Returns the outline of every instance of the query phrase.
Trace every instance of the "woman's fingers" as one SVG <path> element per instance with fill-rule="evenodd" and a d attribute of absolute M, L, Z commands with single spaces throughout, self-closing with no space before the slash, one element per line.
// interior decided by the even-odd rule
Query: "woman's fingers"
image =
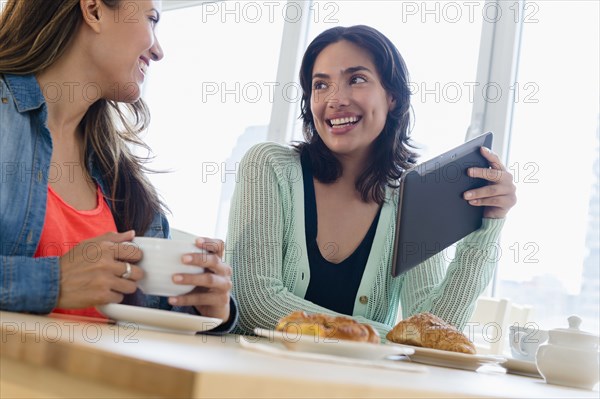
<path fill-rule="evenodd" d="M 184 264 L 198 266 L 203 267 L 213 273 L 217 274 L 231 277 L 232 273 L 231 267 L 227 264 L 221 261 L 220 257 L 214 254 L 208 253 L 191 253 L 183 256 L 182 260 Z"/>
<path fill-rule="evenodd" d="M 214 254 L 221 258 L 223 257 L 224 249 L 224 243 L 222 240 L 203 237 L 196 238 L 196 246 L 207 251 L 212 254 Z"/>
<path fill-rule="evenodd" d="M 463 195 L 465 200 L 468 200 L 471 205 L 476 206 L 485 206 L 484 217 L 495 218 L 500 218 L 505 216 L 510 208 L 516 203 L 516 187 L 513 182 L 513 178 L 511 173 L 507 171 L 497 155 L 486 148 L 482 146 L 481 153 L 490 162 L 490 168 L 471 168 L 467 171 L 470 177 L 483 179 L 491 183 L 480 188 L 467 191 Z"/>
<path fill-rule="evenodd" d="M 483 179 L 495 183 L 508 180 L 512 183 L 512 175 L 507 170 L 501 161 L 499 156 L 486 147 L 481 147 L 480 152 L 488 161 L 491 167 L 487 168 L 469 168 L 468 173 L 470 177 Z"/>
<path fill-rule="evenodd" d="M 516 197 L 509 195 L 502 195 L 504 196 L 483 197 L 485 198 L 470 200 L 469 204 L 476 206 L 485 206 L 496 207 L 506 209 L 508 209 L 513 206 L 516 202 Z"/>
<path fill-rule="evenodd" d="M 182 296 L 174 297 L 169 297 L 169 303 L 173 306 L 194 306 L 202 316 L 218 318 L 224 321 L 228 320 L 230 316 L 230 292 L 231 282 L 227 278 L 220 287 L 211 289 L 202 287 L 198 287 L 190 293 Z"/>
<path fill-rule="evenodd" d="M 185 295 L 169 298 L 169 303 L 173 306 L 194 306 L 203 316 L 219 318 L 225 321 L 229 319 L 230 313 L 230 293 L 232 286 L 231 277 L 208 272 L 197 274 L 181 274 L 174 276 L 174 281 L 179 284 L 186 284 L 197 286 L 191 293 Z"/>
<path fill-rule="evenodd" d="M 224 244 L 222 240 L 202 238 L 196 240 L 196 246 L 207 251 L 203 253 L 193 253 L 184 255 L 182 259 L 183 264 L 199 266 L 205 268 L 205 273 L 193 274 L 181 273 L 173 276 L 173 281 L 178 284 L 192 285 L 197 286 L 190 294 L 169 298 L 169 304 L 176 306 L 193 306 L 204 316 L 228 320 L 230 313 L 230 294 L 232 287 L 232 268 L 221 260 L 224 249 Z"/>
<path fill-rule="evenodd" d="M 128 279 L 115 276 L 116 278 L 111 284 L 111 289 L 117 293 L 128 294 L 134 293 L 137 289 L 137 285 L 135 281 Z"/>
<path fill-rule="evenodd" d="M 212 290 L 220 290 L 229 291 L 232 287 L 231 279 L 227 276 L 217 274 L 209 272 L 194 274 L 178 274 L 173 276 L 173 281 L 178 284 L 188 285 L 192 285 Z"/>
<path fill-rule="evenodd" d="M 476 189 L 470 190 L 464 193 L 463 197 L 467 200 L 471 201 L 479 199 L 507 195 L 509 195 L 515 191 L 509 185 L 499 184 L 492 184 Z"/>
<path fill-rule="evenodd" d="M 486 147 L 481 147 L 480 149 L 480 153 L 487 159 L 490 164 L 491 169 L 505 171 L 506 169 L 503 164 L 499 156 L 490 149 Z"/>
<path fill-rule="evenodd" d="M 114 253 L 114 258 L 119 260 L 126 261 L 133 263 L 139 262 L 143 258 L 143 253 L 139 246 L 134 243 L 128 242 L 122 243 L 113 243 Z"/>
<path fill-rule="evenodd" d="M 67 308 L 79 308 L 123 301 L 123 294 L 134 293 L 137 288 L 136 282 L 143 277 L 142 269 L 132 264 L 141 259 L 141 251 L 128 241 L 134 238 L 135 232 L 130 231 L 123 233 L 108 233 L 82 242 L 77 245 L 59 259 L 60 270 L 60 282 L 58 307 Z"/>
<path fill-rule="evenodd" d="M 61 276 L 59 294 L 58 307 L 65 308 L 80 308 L 109 303 L 117 303 L 123 300 L 123 294 L 133 293 L 137 289 L 137 285 L 135 281 L 122 278 L 116 275 L 115 270 L 123 271 L 123 265 L 105 264 L 99 262 L 95 264 L 66 265 L 61 265 Z"/>
<path fill-rule="evenodd" d="M 132 242 L 123 240 L 128 239 L 132 239 L 134 231 L 124 233 L 109 233 L 82 242 L 74 248 L 79 249 L 77 254 L 83 257 L 90 262 L 96 262 L 102 259 L 106 260 L 115 259 L 135 263 L 140 261 L 143 255 L 141 249 Z"/>
<path fill-rule="evenodd" d="M 111 270 L 113 274 L 117 277 L 133 281 L 138 281 L 144 276 L 144 272 L 141 267 L 135 265 L 131 263 L 127 262 L 116 261 L 114 264 L 108 266 Z"/>
<path fill-rule="evenodd" d="M 468 175 L 473 178 L 478 178 L 486 180 L 493 183 L 497 183 L 501 182 L 505 180 L 512 180 L 512 176 L 509 172 L 502 170 L 498 169 L 486 168 L 470 168 L 468 171 Z"/>

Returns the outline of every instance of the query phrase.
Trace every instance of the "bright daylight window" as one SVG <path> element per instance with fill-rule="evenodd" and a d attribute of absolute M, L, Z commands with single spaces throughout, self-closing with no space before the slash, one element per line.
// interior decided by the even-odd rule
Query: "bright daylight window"
<path fill-rule="evenodd" d="M 509 166 L 517 185 L 518 203 L 511 213 L 503 232 L 503 253 L 498 271 L 498 295 L 511 298 L 515 302 L 534 305 L 533 319 L 544 328 L 567 327 L 567 316 L 578 313 L 583 319 L 582 330 L 599 332 L 599 267 L 599 205 L 598 201 L 599 167 L 598 159 L 600 79 L 599 3 L 594 1 L 539 1 L 526 3 L 518 77 L 519 92 L 516 99 L 511 142 Z"/>
<path fill-rule="evenodd" d="M 150 167 L 159 170 L 167 170 L 171 173 L 150 175 L 151 179 L 172 211 L 169 219 L 172 227 L 200 235 L 224 238 L 229 208 L 229 199 L 235 184 L 236 162 L 252 144 L 265 140 L 275 90 L 282 90 L 275 84 L 284 20 L 283 16 L 284 5 L 273 3 L 218 2 L 165 12 L 158 27 L 157 35 L 165 53 L 165 59 L 152 65 L 145 96 L 152 113 L 152 124 L 145 138 L 156 156 Z M 291 9 L 287 18 L 295 18 Z"/>

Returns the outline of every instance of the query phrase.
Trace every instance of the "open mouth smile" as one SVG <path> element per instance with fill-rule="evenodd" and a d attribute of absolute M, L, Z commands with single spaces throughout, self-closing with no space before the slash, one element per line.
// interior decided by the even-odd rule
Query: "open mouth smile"
<path fill-rule="evenodd" d="M 335 129 L 338 128 L 343 128 L 348 127 L 354 125 L 359 122 L 362 118 L 361 116 L 353 116 L 351 117 L 347 117 L 331 119 L 327 119 L 326 122 L 329 126 Z"/>

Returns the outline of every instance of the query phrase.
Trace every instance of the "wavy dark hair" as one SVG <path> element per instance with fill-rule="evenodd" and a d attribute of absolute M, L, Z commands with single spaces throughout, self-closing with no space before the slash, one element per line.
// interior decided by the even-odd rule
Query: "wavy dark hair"
<path fill-rule="evenodd" d="M 316 59 L 322 50 L 334 43 L 345 40 L 365 50 L 371 55 L 384 89 L 395 101 L 393 108 L 389 110 L 384 128 L 373 144 L 369 164 L 356 181 L 356 188 L 361 194 L 362 200 L 366 202 L 374 201 L 379 204 L 384 203 L 386 186 L 398 188 L 398 180 L 405 170 L 416 164 L 417 154 L 409 148 L 415 148 L 408 137 L 411 123 L 410 89 L 408 85 L 409 78 L 405 63 L 398 50 L 390 40 L 377 30 L 368 26 L 359 25 L 348 27 L 334 27 L 323 32 L 312 41 L 305 52 L 300 69 L 300 82 L 303 92 L 301 103 L 301 116 L 305 141 L 294 145 L 300 153 L 308 152 L 314 175 L 321 183 L 332 183 L 342 175 L 342 165 L 324 143 L 316 130 L 311 109 L 312 79 L 313 70 Z"/>
<path fill-rule="evenodd" d="M 145 130 L 150 120 L 148 108 L 141 99 L 131 104 L 120 103 L 110 100 L 100 99 L 90 106 L 80 123 L 85 147 L 85 159 L 92 159 L 99 169 L 110 191 L 106 196 L 113 202 L 112 211 L 118 231 L 135 229 L 137 234 L 142 234 L 148 229 L 155 213 L 169 211 L 144 173 L 151 171 L 144 165 L 149 159 L 135 155 L 128 145 L 141 146 L 149 151 L 148 147 L 138 136 Z M 83 19 L 79 0 L 8 0 L 0 17 L 0 74 L 13 74 L 22 75 L 39 73 L 52 65 L 65 53 Z M 123 0 L 102 0 L 111 10 L 121 6 Z"/>

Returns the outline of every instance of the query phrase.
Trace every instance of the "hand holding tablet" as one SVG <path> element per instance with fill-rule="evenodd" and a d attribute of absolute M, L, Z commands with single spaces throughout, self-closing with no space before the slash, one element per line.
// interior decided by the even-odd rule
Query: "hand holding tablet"
<path fill-rule="evenodd" d="M 400 181 L 400 189 L 396 225 L 396 231 L 391 275 L 396 276 L 412 268 L 456 242 L 481 227 L 483 217 L 498 218 L 504 217 L 515 201 L 514 188 L 511 175 L 506 170 L 496 155 L 487 151 L 484 157 L 481 147 L 491 148 L 493 136 L 489 131 L 429 161 L 423 163 L 405 172 Z"/>
<path fill-rule="evenodd" d="M 481 188 L 465 192 L 464 197 L 471 205 L 484 207 L 483 218 L 501 218 L 505 217 L 511 207 L 516 204 L 516 187 L 513 182 L 513 178 L 512 174 L 508 172 L 498 156 L 487 147 L 483 147 L 481 150 L 482 155 L 489 161 L 490 168 L 472 168 L 467 171 L 470 177 L 483 179 L 488 181 L 487 185 Z"/>

